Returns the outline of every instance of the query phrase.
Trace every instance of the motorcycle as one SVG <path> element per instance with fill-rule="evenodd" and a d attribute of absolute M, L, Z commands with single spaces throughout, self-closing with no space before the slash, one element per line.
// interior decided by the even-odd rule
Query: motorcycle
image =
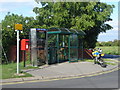
<path fill-rule="evenodd" d="M 106 62 L 102 59 L 102 55 L 103 56 L 105 55 L 97 52 L 94 53 L 93 51 L 94 60 L 94 64 L 98 64 L 102 67 L 106 68 L 107 66 Z"/>

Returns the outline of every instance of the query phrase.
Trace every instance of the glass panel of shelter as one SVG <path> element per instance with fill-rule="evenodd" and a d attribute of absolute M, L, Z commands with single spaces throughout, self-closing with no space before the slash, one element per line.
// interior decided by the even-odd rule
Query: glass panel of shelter
<path fill-rule="evenodd" d="M 57 62 L 57 52 L 56 41 L 57 35 L 55 34 L 49 34 L 48 37 L 48 64 L 58 63 Z"/>
<path fill-rule="evenodd" d="M 69 55 L 68 48 L 68 35 L 60 34 L 49 34 L 48 37 L 48 60 L 49 64 L 56 63 L 58 63 L 68 60 L 68 53 Z"/>
<path fill-rule="evenodd" d="M 76 34 L 71 34 L 70 37 L 70 61 L 69 59 L 70 63 L 72 61 L 77 61 L 78 59 L 78 35 Z"/>
<path fill-rule="evenodd" d="M 37 30 L 36 33 L 37 38 L 36 36 L 37 44 L 37 48 L 36 46 L 37 52 L 37 57 L 38 65 L 41 65 L 46 63 L 46 56 L 45 52 L 46 54 L 45 50 L 46 36 L 46 32 Z"/>
<path fill-rule="evenodd" d="M 69 55 L 68 48 L 68 35 L 60 34 L 59 37 L 59 62 L 67 61 L 68 59 L 68 53 Z"/>

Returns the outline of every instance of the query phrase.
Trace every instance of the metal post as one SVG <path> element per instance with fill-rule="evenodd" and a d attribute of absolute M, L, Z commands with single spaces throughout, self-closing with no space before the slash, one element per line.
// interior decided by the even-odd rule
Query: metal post
<path fill-rule="evenodd" d="M 26 51 L 25 50 L 23 51 L 24 55 L 24 67 L 26 67 L 26 62 L 25 64 L 26 60 Z"/>
<path fill-rule="evenodd" d="M 57 43 L 56 41 L 57 45 L 57 61 L 59 64 L 59 34 L 57 34 Z"/>
<path fill-rule="evenodd" d="M 83 58 L 84 53 L 83 55 L 84 52 L 83 45 L 83 40 L 81 38 L 81 42 L 82 50 L 82 61 L 84 57 Z"/>
<path fill-rule="evenodd" d="M 17 30 L 17 73 L 18 75 L 20 70 L 19 69 L 19 30 Z"/>
<path fill-rule="evenodd" d="M 65 60 L 65 55 L 66 57 L 65 53 L 65 36 L 63 34 L 63 47 L 61 48 L 64 48 L 63 51 L 63 57 L 64 55 L 63 59 Z"/>
<path fill-rule="evenodd" d="M 78 54 L 79 50 L 79 46 L 78 42 L 79 44 L 78 36 L 78 34 L 76 38 L 77 40 L 77 62 L 79 59 L 79 54 L 78 56 L 79 52 Z"/>
<path fill-rule="evenodd" d="M 68 51 L 69 63 L 70 61 L 70 34 L 68 37 Z"/>
<path fill-rule="evenodd" d="M 45 52 L 46 54 L 45 53 L 46 57 L 46 63 L 48 66 L 48 36 L 47 32 L 45 32 L 46 34 L 45 47 Z"/>

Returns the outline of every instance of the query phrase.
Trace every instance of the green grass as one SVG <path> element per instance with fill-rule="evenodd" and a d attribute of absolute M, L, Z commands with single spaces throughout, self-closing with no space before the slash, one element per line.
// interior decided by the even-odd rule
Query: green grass
<path fill-rule="evenodd" d="M 109 54 L 116 55 L 120 55 L 120 52 L 118 50 L 118 46 L 103 46 L 99 47 L 95 47 L 97 48 L 101 48 L 102 49 L 104 54 Z"/>
<path fill-rule="evenodd" d="M 106 62 L 106 64 L 111 65 L 117 65 L 117 63 L 114 63 Z"/>
<path fill-rule="evenodd" d="M 2 65 L 0 65 L 0 80 L 2 77 Z"/>
<path fill-rule="evenodd" d="M 112 65 L 117 65 L 118 63 L 113 60 L 109 59 L 105 59 L 103 60 L 107 63 L 105 64 Z M 94 63 L 94 60 L 92 59 L 85 59 L 81 62 L 90 62 Z M 110 62 L 107 62 L 108 61 Z M 114 63 L 113 64 L 113 62 L 114 62 Z"/>
<path fill-rule="evenodd" d="M 82 62 L 94 62 L 94 60 L 92 59 L 83 59 Z M 79 61 L 81 61 L 80 59 Z"/>
<path fill-rule="evenodd" d="M 0 79 L 4 79 L 13 78 L 28 77 L 32 77 L 33 76 L 29 74 L 24 72 L 20 71 L 20 74 L 24 74 L 20 76 L 16 75 L 17 69 L 16 71 L 17 65 L 16 63 L 9 63 L 11 64 L 6 64 L 0 65 L 0 71 L 2 71 L 2 77 L 0 77 Z M 27 60 L 26 65 L 29 65 L 26 67 L 22 66 L 24 65 L 22 61 L 19 65 L 20 65 L 20 70 L 29 69 L 35 69 L 39 67 L 34 67 L 30 66 L 30 62 L 28 61 Z"/>
<path fill-rule="evenodd" d="M 106 61 L 117 62 L 116 60 L 108 59 L 103 59 Z"/>

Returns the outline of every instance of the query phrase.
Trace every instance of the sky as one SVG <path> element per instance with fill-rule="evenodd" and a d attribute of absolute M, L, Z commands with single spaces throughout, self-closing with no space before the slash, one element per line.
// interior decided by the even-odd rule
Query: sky
<path fill-rule="evenodd" d="M 34 0 L 0 0 L 0 23 L 4 18 L 6 14 L 7 16 L 8 11 L 9 12 L 16 14 L 30 17 L 30 16 L 34 17 L 37 15 L 33 12 L 32 11 L 34 7 L 41 7 L 41 5 L 36 3 Z M 98 41 L 113 41 L 114 39 L 118 39 L 118 1 L 120 0 L 101 0 L 99 1 L 104 2 L 111 5 L 113 5 L 111 4 L 115 5 L 115 9 L 114 7 L 113 12 L 111 15 L 111 18 L 114 20 L 106 23 L 110 24 L 113 28 L 112 30 L 109 30 L 105 33 L 100 33 L 98 37 Z"/>
<path fill-rule="evenodd" d="M 115 9 L 114 7 L 113 12 L 111 15 L 111 17 L 113 20 L 109 22 L 106 22 L 111 25 L 113 28 L 112 30 L 109 30 L 105 33 L 100 33 L 100 35 L 98 37 L 98 41 L 113 41 L 114 39 L 118 39 L 118 1 L 120 0 L 101 0 L 101 2 L 104 2 L 111 5 L 115 5 Z M 120 38 L 119 37 L 119 39 L 120 39 Z"/>

